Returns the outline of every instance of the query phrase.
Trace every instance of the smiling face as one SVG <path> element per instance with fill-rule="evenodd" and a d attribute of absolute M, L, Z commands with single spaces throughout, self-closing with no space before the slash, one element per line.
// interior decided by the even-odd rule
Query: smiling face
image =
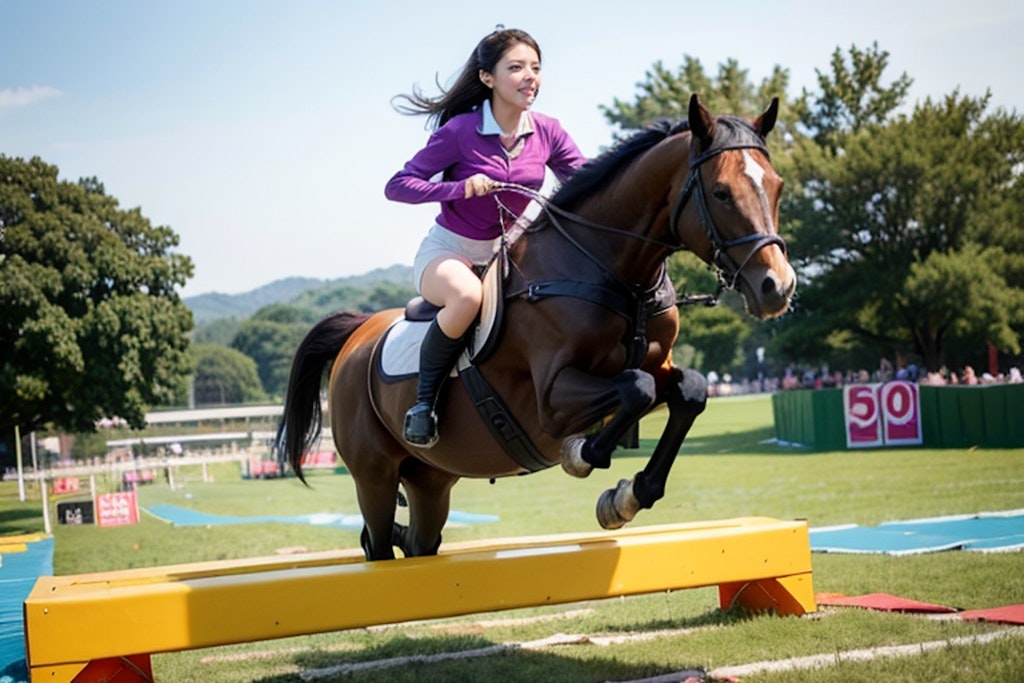
<path fill-rule="evenodd" d="M 491 73 L 480 69 L 479 76 L 482 82 L 493 90 L 491 100 L 496 118 L 501 122 L 500 111 L 515 115 L 530 108 L 538 94 L 541 81 L 541 68 L 539 55 L 533 48 L 525 43 L 519 42 L 510 47 L 502 56 Z"/>

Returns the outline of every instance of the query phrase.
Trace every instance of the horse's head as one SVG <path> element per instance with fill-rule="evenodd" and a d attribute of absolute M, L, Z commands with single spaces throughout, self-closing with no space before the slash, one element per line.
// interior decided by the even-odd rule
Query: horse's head
<path fill-rule="evenodd" d="M 745 299 L 749 312 L 760 319 L 774 317 L 786 312 L 796 287 L 796 276 L 788 261 L 785 243 L 778 233 L 778 215 L 783 181 L 771 165 L 764 139 L 774 126 L 778 110 L 778 98 L 753 122 L 731 116 L 713 117 L 694 94 L 689 103 L 690 156 L 689 175 L 671 213 L 671 229 L 676 239 L 718 270 L 726 286 L 738 289 Z"/>

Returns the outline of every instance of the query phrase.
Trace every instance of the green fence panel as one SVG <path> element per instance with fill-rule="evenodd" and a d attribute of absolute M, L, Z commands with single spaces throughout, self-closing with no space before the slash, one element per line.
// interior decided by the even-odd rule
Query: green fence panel
<path fill-rule="evenodd" d="M 776 439 L 781 442 L 802 444 L 805 434 L 801 430 L 801 406 L 802 400 L 794 390 L 774 393 L 772 399 Z"/>
<path fill-rule="evenodd" d="M 1008 432 L 1009 442 L 1006 446 L 1011 448 L 1024 447 L 1024 384 L 1014 384 L 1009 386 L 1007 401 L 1007 418 L 1009 425 Z"/>
<path fill-rule="evenodd" d="M 982 395 L 987 431 L 985 445 L 994 447 L 1009 448 L 1024 446 L 1024 384 L 999 384 L 983 387 Z"/>
<path fill-rule="evenodd" d="M 824 389 L 822 390 L 789 390 L 775 393 L 772 398 L 776 430 L 776 438 L 780 441 L 797 444 L 813 450 L 845 450 L 845 425 L 843 415 L 842 391 L 837 389 Z"/>
<path fill-rule="evenodd" d="M 920 387 L 923 446 L 931 448 L 967 448 L 971 447 L 1008 448 L 1024 447 L 1024 384 L 1007 385 Z M 797 390 L 778 392 L 772 397 L 777 439 L 818 451 L 846 449 L 845 421 L 841 389 L 821 390 Z"/>
<path fill-rule="evenodd" d="M 937 448 L 943 447 L 942 436 L 942 421 L 940 417 L 939 387 L 925 386 L 919 386 L 919 393 L 921 408 L 922 437 L 924 447 Z"/>
<path fill-rule="evenodd" d="M 775 438 L 780 441 L 788 440 L 786 438 L 792 431 L 790 426 L 792 411 L 783 409 L 783 398 L 784 394 L 776 393 L 771 396 L 773 416 L 773 422 L 775 434 Z"/>
<path fill-rule="evenodd" d="M 1012 387 L 1006 385 L 985 386 L 980 393 L 983 414 L 985 418 L 985 426 L 984 445 L 992 447 L 1006 447 L 1010 444 L 1008 400 L 1010 395 L 1008 390 Z"/>
<path fill-rule="evenodd" d="M 966 438 L 962 425 L 963 421 L 960 406 L 960 393 L 958 387 L 936 387 L 937 398 L 941 435 L 941 441 L 940 446 L 946 448 L 959 448 L 967 445 Z"/>
<path fill-rule="evenodd" d="M 988 429 L 983 400 L 983 395 L 988 392 L 986 387 L 976 386 L 954 387 L 958 397 L 965 445 L 969 447 L 973 447 L 986 445 Z"/>
<path fill-rule="evenodd" d="M 839 389 L 812 390 L 812 398 L 814 409 L 814 448 L 821 451 L 840 450 L 846 450 L 846 433 L 843 403 L 843 391 Z"/>
<path fill-rule="evenodd" d="M 774 393 L 771 398 L 772 402 L 775 432 L 775 436 L 778 441 L 791 442 L 795 441 L 796 408 L 793 401 L 789 396 L 790 392 Z"/>
<path fill-rule="evenodd" d="M 772 398 L 774 411 L 777 416 L 776 427 L 777 440 L 810 448 L 813 444 L 813 409 L 809 392 L 797 391 L 786 391 L 774 394 Z"/>

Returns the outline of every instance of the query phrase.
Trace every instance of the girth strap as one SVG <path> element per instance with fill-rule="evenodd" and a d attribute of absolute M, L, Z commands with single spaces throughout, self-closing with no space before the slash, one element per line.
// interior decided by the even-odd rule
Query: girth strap
<path fill-rule="evenodd" d="M 601 284 L 564 280 L 540 281 L 528 282 L 526 289 L 522 294 L 529 302 L 535 302 L 548 297 L 563 296 L 579 299 L 602 306 L 611 310 L 628 320 L 633 318 L 636 314 L 638 301 L 636 297 L 620 289 Z"/>
<path fill-rule="evenodd" d="M 506 405 L 474 365 L 470 364 L 462 367 L 460 363 L 459 376 L 468 394 L 474 403 L 483 421 L 495 440 L 505 451 L 508 456 L 521 467 L 531 473 L 554 466 L 555 462 L 548 459 L 540 452 Z"/>
<path fill-rule="evenodd" d="M 563 280 L 527 282 L 525 290 L 515 293 L 510 293 L 508 297 L 521 296 L 531 303 L 550 297 L 569 297 L 589 302 L 603 307 L 622 317 L 627 322 L 628 328 L 623 340 L 628 352 L 627 366 L 637 368 L 647 354 L 646 323 L 648 315 L 647 302 L 657 289 L 656 287 L 644 293 L 635 294 L 620 287 L 613 287 L 605 284 Z"/>

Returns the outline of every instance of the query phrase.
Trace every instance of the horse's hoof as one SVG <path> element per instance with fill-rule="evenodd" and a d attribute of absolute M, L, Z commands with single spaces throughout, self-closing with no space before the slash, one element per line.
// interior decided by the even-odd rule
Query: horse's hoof
<path fill-rule="evenodd" d="M 560 462 L 563 470 L 571 476 L 579 478 L 586 478 L 593 471 L 593 466 L 582 458 L 582 450 L 586 440 L 584 435 L 577 434 L 566 438 L 563 442 L 560 454 Z"/>
<path fill-rule="evenodd" d="M 596 508 L 596 516 L 601 527 L 609 530 L 618 529 L 633 520 L 640 508 L 639 503 L 633 493 L 632 480 L 622 479 L 615 488 L 604 491 L 599 498 Z"/>

